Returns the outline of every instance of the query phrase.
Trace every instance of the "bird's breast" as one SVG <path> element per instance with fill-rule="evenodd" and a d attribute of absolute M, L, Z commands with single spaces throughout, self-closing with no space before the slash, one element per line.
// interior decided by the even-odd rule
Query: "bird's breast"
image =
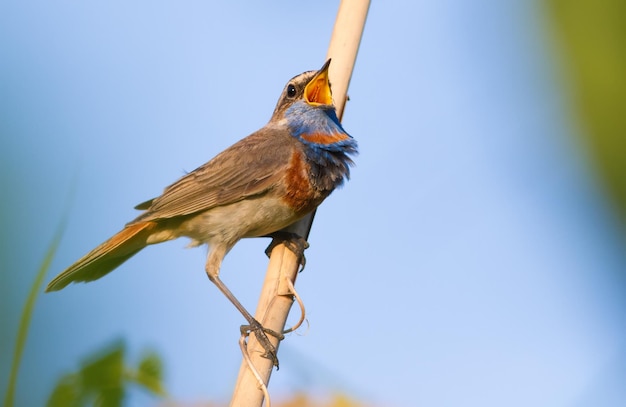
<path fill-rule="evenodd" d="M 283 198 L 284 202 L 297 213 L 302 215 L 307 213 L 314 209 L 326 197 L 324 193 L 313 187 L 310 176 L 311 170 L 310 166 L 307 162 L 305 155 L 301 152 L 297 150 L 293 152 L 285 177 L 285 190 Z"/>

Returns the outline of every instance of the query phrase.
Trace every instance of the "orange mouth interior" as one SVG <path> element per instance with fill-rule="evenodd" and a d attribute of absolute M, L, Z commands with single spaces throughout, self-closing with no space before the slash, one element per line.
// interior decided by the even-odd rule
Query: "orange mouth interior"
<path fill-rule="evenodd" d="M 330 105 L 333 103 L 329 80 L 328 77 L 328 64 L 306 85 L 304 92 L 305 98 L 308 103 L 312 105 Z"/>

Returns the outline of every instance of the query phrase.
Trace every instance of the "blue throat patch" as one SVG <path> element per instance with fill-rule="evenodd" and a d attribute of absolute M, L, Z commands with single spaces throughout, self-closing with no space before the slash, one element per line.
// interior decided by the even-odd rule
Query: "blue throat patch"
<path fill-rule="evenodd" d="M 302 142 L 315 148 L 319 148 L 330 151 L 343 151 L 349 154 L 356 153 L 357 143 L 342 127 L 336 115 L 335 109 L 330 106 L 326 108 L 315 107 L 309 106 L 305 101 L 298 101 L 286 110 L 285 115 L 293 136 L 299 138 Z M 353 151 L 345 151 L 346 148 Z"/>
<path fill-rule="evenodd" d="M 298 101 L 288 108 L 285 113 L 292 135 L 300 140 L 306 147 L 306 153 L 309 163 L 313 166 L 312 170 L 313 182 L 318 184 L 324 188 L 341 186 L 350 173 L 349 168 L 353 163 L 349 156 L 358 154 L 358 144 L 342 127 L 337 117 L 334 107 L 313 107 L 302 101 Z"/>

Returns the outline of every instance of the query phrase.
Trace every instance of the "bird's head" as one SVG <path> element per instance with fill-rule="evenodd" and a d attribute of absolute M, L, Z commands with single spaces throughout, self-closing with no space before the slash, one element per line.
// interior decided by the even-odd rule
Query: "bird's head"
<path fill-rule="evenodd" d="M 284 125 L 288 127 L 290 134 L 301 142 L 311 169 L 311 183 L 320 190 L 331 191 L 342 184 L 349 176 L 350 172 L 349 168 L 353 163 L 350 157 L 357 154 L 357 143 L 341 126 L 334 107 L 328 73 L 331 60 L 329 58 L 320 70 L 305 72 L 291 79 L 284 88 L 273 115 L 270 124 Z"/>
<path fill-rule="evenodd" d="M 319 71 L 308 71 L 296 76 L 289 81 L 283 90 L 273 114 L 272 120 L 281 120 L 284 116 L 286 111 L 295 104 L 301 104 L 303 109 L 334 109 L 331 90 L 328 73 L 331 60 L 329 58 Z"/>

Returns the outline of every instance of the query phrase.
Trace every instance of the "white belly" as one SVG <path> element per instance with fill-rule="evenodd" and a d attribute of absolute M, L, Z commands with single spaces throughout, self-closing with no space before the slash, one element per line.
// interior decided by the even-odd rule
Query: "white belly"
<path fill-rule="evenodd" d="M 289 225 L 299 219 L 295 212 L 278 199 L 271 199 L 266 196 L 262 199 L 243 200 L 229 205 L 216 207 L 185 220 L 180 226 L 180 236 L 186 236 L 193 239 L 192 245 L 199 245 L 205 243 L 224 243 L 233 244 L 241 238 L 263 236 L 281 229 Z"/>

